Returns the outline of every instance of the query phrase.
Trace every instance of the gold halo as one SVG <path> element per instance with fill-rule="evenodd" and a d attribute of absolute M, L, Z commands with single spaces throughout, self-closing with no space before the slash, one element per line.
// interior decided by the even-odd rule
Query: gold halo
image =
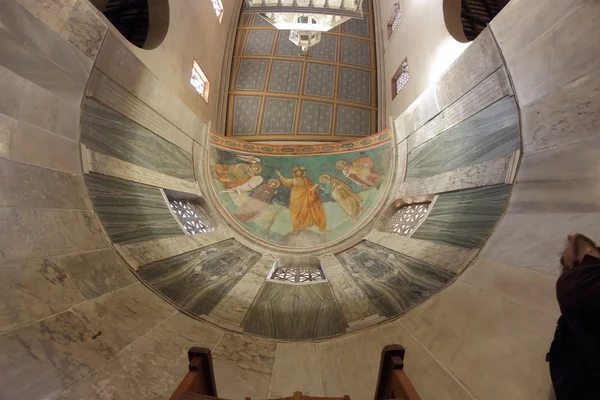
<path fill-rule="evenodd" d="M 344 160 L 340 160 L 335 163 L 335 168 L 339 170 L 345 167 L 347 164 Z"/>
<path fill-rule="evenodd" d="M 331 178 L 330 177 L 328 174 L 324 174 L 319 177 L 319 182 L 324 184 L 330 181 Z"/>
<path fill-rule="evenodd" d="M 278 188 L 280 186 L 280 182 L 277 180 L 272 178 L 268 180 L 268 183 L 271 187 L 272 185 L 270 184 L 274 182 L 276 185 L 275 184 L 274 188 Z"/>
<path fill-rule="evenodd" d="M 251 166 L 250 164 L 250 169 L 256 173 L 261 173 L 262 171 L 262 166 L 257 164 L 252 164 Z"/>

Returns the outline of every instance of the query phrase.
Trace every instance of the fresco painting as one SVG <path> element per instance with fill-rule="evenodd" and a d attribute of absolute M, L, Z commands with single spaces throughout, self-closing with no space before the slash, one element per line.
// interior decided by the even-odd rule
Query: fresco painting
<path fill-rule="evenodd" d="M 344 237 L 360 226 L 376 209 L 383 197 L 389 177 L 390 143 L 388 139 L 370 146 L 358 146 L 352 151 L 303 155 L 301 149 L 292 154 L 272 154 L 252 153 L 211 143 L 209 165 L 212 187 L 222 208 L 237 225 L 258 239 L 276 246 L 299 248 L 321 246 Z"/>

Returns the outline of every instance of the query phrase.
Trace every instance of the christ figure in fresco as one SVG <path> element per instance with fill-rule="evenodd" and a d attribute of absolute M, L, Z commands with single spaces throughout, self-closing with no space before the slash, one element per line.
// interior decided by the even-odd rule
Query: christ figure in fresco
<path fill-rule="evenodd" d="M 306 175 L 306 168 L 302 166 L 293 167 L 292 174 L 292 178 L 286 178 L 278 171 L 274 171 L 279 177 L 282 184 L 291 188 L 289 208 L 293 227 L 293 234 L 297 235 L 300 229 L 307 229 L 312 226 L 317 226 L 320 232 L 329 232 L 330 230 L 326 228 L 326 216 L 318 192 L 318 185 L 314 184 Z"/>

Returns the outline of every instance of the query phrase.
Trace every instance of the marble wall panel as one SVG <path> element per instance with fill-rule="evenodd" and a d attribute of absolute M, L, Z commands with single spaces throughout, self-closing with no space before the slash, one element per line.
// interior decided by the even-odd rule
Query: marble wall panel
<path fill-rule="evenodd" d="M 88 187 L 95 210 L 112 242 L 125 244 L 185 234 L 175 219 L 158 188 L 110 177 L 95 174 L 85 175 L 85 180 Z"/>
<path fill-rule="evenodd" d="M 593 138 L 597 138 L 600 134 L 600 102 L 597 97 L 600 92 L 600 71 L 575 81 L 523 108 L 521 113 L 523 128 L 523 150 L 526 155 L 547 149 Z"/>
<path fill-rule="evenodd" d="M 269 398 L 274 398 L 287 397 L 296 391 L 300 391 L 305 396 L 323 396 L 324 394 L 322 379 L 320 371 L 317 367 L 319 363 L 317 349 L 317 345 L 313 343 L 279 343 L 277 346 L 277 353 L 273 369 Z"/>
<path fill-rule="evenodd" d="M 541 12 L 531 12 L 530 5 L 526 0 L 511 0 L 490 23 L 491 28 L 505 59 L 512 59 L 526 49 L 529 45 L 581 5 L 587 2 L 587 0 L 543 0 L 538 3 L 539 7 L 545 11 Z"/>
<path fill-rule="evenodd" d="M 316 338 L 338 334 L 343 332 L 347 326 L 333 295 L 331 288 L 327 282 L 298 285 L 267 281 L 264 285 L 247 314 L 242 325 L 245 331 L 264 336 L 281 339 L 303 339 Z"/>
<path fill-rule="evenodd" d="M 513 97 L 506 97 L 421 146 L 409 152 L 408 161 L 407 179 L 422 178 L 508 156 L 519 146 L 520 138 L 518 113 L 516 104 Z"/>
<path fill-rule="evenodd" d="M 201 197 L 200 189 L 197 183 L 177 178 L 146 168 L 99 153 L 90 151 L 86 149 L 89 153 L 90 165 L 90 171 L 98 174 L 105 175 L 161 188 L 175 190 L 181 192 L 190 193 Z"/>
<path fill-rule="evenodd" d="M 208 314 L 216 305 L 254 264 L 261 258 L 260 254 L 249 249 L 233 239 L 229 239 L 194 251 L 185 253 L 141 267 L 138 272 L 148 283 L 167 297 L 195 315 Z"/>
<path fill-rule="evenodd" d="M 141 126 L 117 113 L 111 109 L 92 99 L 86 99 L 82 115 L 82 142 L 93 151 L 99 152 L 170 176 L 190 181 L 195 181 L 191 153 L 180 148 Z"/>
<path fill-rule="evenodd" d="M 113 291 L 137 282 L 136 278 L 114 250 L 109 249 L 84 253 L 56 258 L 51 260 L 62 269 L 73 282 L 83 297 L 88 300 Z"/>
<path fill-rule="evenodd" d="M 399 143 L 405 139 L 415 131 L 440 112 L 444 108 L 440 108 L 438 100 L 436 96 L 435 87 L 431 86 L 424 91 L 399 117 L 395 119 L 394 124 L 396 132 L 396 142 Z"/>
<path fill-rule="evenodd" d="M 8 263 L 0 266 L 0 332 L 4 332 L 63 311 L 76 304 L 81 303 L 84 299 L 71 279 L 64 270 L 60 268 L 55 259 L 36 259 L 36 260 Z"/>
<path fill-rule="evenodd" d="M 205 123 L 196 117 L 194 113 L 186 106 L 153 73 L 133 54 L 116 34 L 109 31 L 106 35 L 96 61 L 95 67 L 101 71 L 160 115 L 180 129 L 190 137 L 201 143 L 204 136 Z M 184 114 L 188 116 L 183 118 Z"/>
<path fill-rule="evenodd" d="M 68 311 L 28 325 L 0 336 L 0 348 L 12 350 L 4 353 L 0 361 L 0 369 L 4 372 L 0 377 L 0 392 L 6 399 L 29 399 L 52 398 L 77 382 L 92 375 L 93 371 L 114 356 L 116 353 L 107 336 L 96 336 L 98 330 L 88 324 L 73 312 Z"/>
<path fill-rule="evenodd" d="M 133 342 L 160 323 L 165 320 L 175 312 L 174 308 L 138 281 L 137 283 L 76 306 L 73 311 L 85 324 L 87 328 L 96 334 L 101 331 L 100 336 L 107 342 L 116 353 Z"/>
<path fill-rule="evenodd" d="M 332 289 L 334 295 L 346 322 L 350 325 L 355 322 L 362 320 L 378 313 L 378 309 L 371 302 L 369 298 L 335 256 L 331 255 L 320 257 L 322 267 Z"/>
<path fill-rule="evenodd" d="M 166 320 L 157 327 L 161 334 L 165 336 L 170 340 L 180 345 L 186 351 L 193 346 L 207 347 L 213 351 L 223 336 L 223 331 L 182 313 L 178 312 Z"/>
<path fill-rule="evenodd" d="M 275 261 L 274 257 L 267 255 L 263 255 L 261 259 L 253 265 L 213 309 L 208 315 L 212 318 L 236 326 L 241 326 L 243 319 L 257 296 L 269 273 Z"/>
<path fill-rule="evenodd" d="M 504 67 L 494 72 L 482 82 L 454 103 L 424 125 L 408 137 L 408 146 L 409 152 L 415 148 L 432 139 L 448 129 L 458 124 L 505 97 L 512 94 L 512 90 Z"/>
<path fill-rule="evenodd" d="M 95 8 L 85 0 L 78 0 L 61 31 L 61 36 L 71 43 L 82 52 L 92 59 L 96 58 L 103 39 L 108 29 L 108 25 L 98 16 Z"/>
<path fill-rule="evenodd" d="M 16 0 L 32 14 L 38 18 L 52 29 L 53 31 L 59 33 L 68 18 L 73 7 L 77 0 Z"/>
<path fill-rule="evenodd" d="M 507 202 L 511 185 L 497 185 L 441 194 L 437 199 L 432 209 L 425 220 L 411 237 L 417 239 L 428 240 L 466 248 L 478 248 L 482 247 L 502 215 Z"/>
<path fill-rule="evenodd" d="M 372 231 L 369 236 L 368 240 L 379 245 L 440 268 L 457 274 L 461 272 L 472 258 L 471 251 L 467 249 L 430 241 L 411 238 L 391 233 Z"/>
<path fill-rule="evenodd" d="M 564 212 L 581 213 L 600 212 L 600 184 L 598 180 L 600 169 L 598 162 L 600 155 L 600 139 L 596 138 L 525 156 L 521 162 L 516 183 L 514 186 L 508 210 L 509 213 L 560 213 Z"/>
<path fill-rule="evenodd" d="M 9 128 L 3 129 L 7 142 L 4 146 L 3 156 L 14 161 L 31 164 L 74 174 L 81 174 L 81 164 L 79 154 L 79 145 L 77 141 L 65 137 L 23 122 L 15 120 L 11 117 L 4 118 L 4 126 Z"/>
<path fill-rule="evenodd" d="M 149 398 L 157 399 L 162 398 L 167 399 L 174 391 L 188 371 L 187 349 L 183 348 L 160 332 L 160 328 L 155 328 L 142 338 L 125 349 L 116 357 L 102 366 L 89 378 L 81 381 L 54 399 L 67 400 L 104 400 L 108 398 L 115 400 L 121 400 Z"/>
<path fill-rule="evenodd" d="M 444 73 L 435 85 L 435 92 L 441 111 L 460 98 L 470 90 L 476 86 L 492 73 L 503 65 L 502 57 L 491 31 L 488 28 L 483 30 L 465 51 L 461 55 Z"/>
<path fill-rule="evenodd" d="M 456 282 L 425 303 L 413 310 L 400 320 L 419 342 L 472 392 L 474 398 L 483 398 L 492 400 L 511 399 L 520 400 L 547 399 L 552 392 L 548 368 L 545 357 L 553 337 L 557 316 L 541 313 L 504 298 L 496 292 L 482 289 L 460 282 Z"/>
<path fill-rule="evenodd" d="M 435 175 L 419 179 L 411 179 L 403 184 L 398 194 L 401 197 L 434 194 L 466 189 L 493 185 L 507 183 L 509 168 L 513 163 L 514 155 L 511 156 L 484 162 Z"/>
<path fill-rule="evenodd" d="M 595 45 L 600 39 L 600 32 L 595 24 L 600 15 L 600 4 L 595 1 L 589 1 L 579 7 L 540 36 L 515 57 L 507 61 L 520 106 L 523 107 L 546 95 L 553 93 L 557 89 L 593 72 L 597 71 L 600 67 L 600 50 Z M 549 63 L 548 56 L 550 50 L 553 55 L 553 61 Z"/>
<path fill-rule="evenodd" d="M 336 255 L 336 257 L 369 298 L 380 314 L 389 317 L 402 313 L 436 292 L 453 278 L 454 274 L 418 260 L 414 259 L 368 241 L 363 241 L 355 246 Z"/>
<path fill-rule="evenodd" d="M 16 1 L 3 1 L 0 5 L 0 27 L 22 43 L 24 43 L 38 51 L 53 62 L 71 73 L 74 80 L 86 81 L 94 62 L 75 47 L 63 39 L 48 26 Z M 54 4 L 59 4 L 59 1 L 54 1 Z"/>
<path fill-rule="evenodd" d="M 249 336 L 242 336 L 229 333 L 225 333 L 212 354 L 217 388 L 220 397 L 227 398 L 243 398 L 248 397 L 259 398 L 267 398 L 269 390 L 275 359 L 277 343 Z"/>
<path fill-rule="evenodd" d="M 71 104 L 43 88 L 5 68 L 0 65 L 0 91 L 4 95 L 0 101 L 0 114 L 17 119 L 22 122 L 44 129 L 71 139 L 79 139 L 79 104 Z"/>
<path fill-rule="evenodd" d="M 323 378 L 324 392 L 326 396 L 339 396 L 347 394 L 353 399 L 371 399 L 376 388 L 382 348 L 389 344 L 401 344 L 406 350 L 404 369 L 422 399 L 439 399 L 472 400 L 471 396 L 465 391 L 460 383 L 408 332 L 397 322 L 392 322 L 380 326 L 318 344 L 319 369 Z"/>
<path fill-rule="evenodd" d="M 116 250 L 132 269 L 136 270 L 141 266 L 210 245 L 230 238 L 218 230 L 214 231 L 206 234 L 188 235 L 184 235 L 145 241 L 127 244 L 114 244 Z"/>
<path fill-rule="evenodd" d="M 497 226 L 481 254 L 485 257 L 511 264 L 553 274 L 558 274 L 560 270 L 559 256 L 565 247 L 568 234 L 577 232 L 585 235 L 596 241 L 600 240 L 600 228 L 597 222 L 600 218 L 600 212 L 546 212 L 544 213 L 507 213 Z"/>
<path fill-rule="evenodd" d="M 0 208 L 0 263 L 33 258 L 74 253 L 91 250 L 107 248 L 110 244 L 102 231 L 102 227 L 92 212 L 86 211 L 58 210 L 29 209 L 25 208 Z"/>
<path fill-rule="evenodd" d="M 557 278 L 554 274 L 545 273 L 507 264 L 480 256 L 466 271 L 459 279 L 460 281 L 495 293 L 525 308 L 537 311 L 557 318 L 560 314 L 556 297 L 556 282 Z"/>
<path fill-rule="evenodd" d="M 94 68 L 91 76 L 88 91 L 88 95 L 121 114 L 123 116 L 135 122 L 188 152 L 191 153 L 192 149 L 193 140 L 163 116 L 126 90 L 122 86 L 99 70 Z M 196 139 L 200 143 L 204 143 L 200 140 Z"/>
<path fill-rule="evenodd" d="M 0 193 L 0 206 L 10 206 L 50 208 L 78 210 L 88 210 L 92 208 L 88 197 L 86 188 L 82 177 L 38 167 L 0 159 L 0 185 L 3 189 Z"/>
<path fill-rule="evenodd" d="M 0 28 L 0 57 L 3 67 L 10 70 L 61 98 L 73 104 L 79 103 L 81 99 L 85 85 L 85 80 L 75 80 L 73 75 L 46 57 L 36 49 L 28 45 L 21 40 L 14 37 L 5 30 Z"/>

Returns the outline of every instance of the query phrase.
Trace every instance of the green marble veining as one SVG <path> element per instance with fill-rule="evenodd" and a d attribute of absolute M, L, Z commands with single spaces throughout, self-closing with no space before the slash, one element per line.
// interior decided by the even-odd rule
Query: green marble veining
<path fill-rule="evenodd" d="M 190 181 L 195 181 L 191 154 L 99 102 L 88 97 L 84 103 L 81 122 L 81 141 L 87 145 L 90 149 L 164 174 Z"/>
<path fill-rule="evenodd" d="M 363 241 L 355 246 L 336 255 L 336 257 L 367 296 L 373 305 L 378 309 L 380 314 L 390 317 L 404 312 L 433 294 L 453 278 L 455 274 L 418 260 L 412 258 L 368 241 Z"/>
<path fill-rule="evenodd" d="M 208 314 L 254 264 L 261 258 L 261 254 L 242 245 L 234 239 L 229 239 L 203 248 L 158 261 L 140 268 L 138 272 L 149 284 L 169 298 L 190 312 L 197 315 Z"/>
<path fill-rule="evenodd" d="M 407 180 L 431 176 L 480 163 L 509 156 L 513 151 L 519 147 L 520 139 L 519 122 L 517 106 L 513 97 L 505 97 L 497 102 L 431 140 L 411 151 L 408 156 Z"/>
<path fill-rule="evenodd" d="M 131 243 L 185 234 L 178 224 L 168 207 L 158 188 L 115 178 L 91 173 L 85 176 L 85 181 L 88 187 L 95 210 L 106 231 L 114 243 Z"/>
<path fill-rule="evenodd" d="M 509 197 L 511 185 L 496 185 L 441 194 L 437 199 L 426 219 L 410 238 L 428 240 L 468 248 L 479 248 L 483 246 L 503 212 Z"/>
<path fill-rule="evenodd" d="M 344 332 L 347 326 L 329 285 L 327 282 L 310 284 L 289 284 L 266 281 L 248 313 L 243 323 L 244 330 L 248 332 L 279 339 L 303 339 L 316 338 L 338 334 Z"/>

